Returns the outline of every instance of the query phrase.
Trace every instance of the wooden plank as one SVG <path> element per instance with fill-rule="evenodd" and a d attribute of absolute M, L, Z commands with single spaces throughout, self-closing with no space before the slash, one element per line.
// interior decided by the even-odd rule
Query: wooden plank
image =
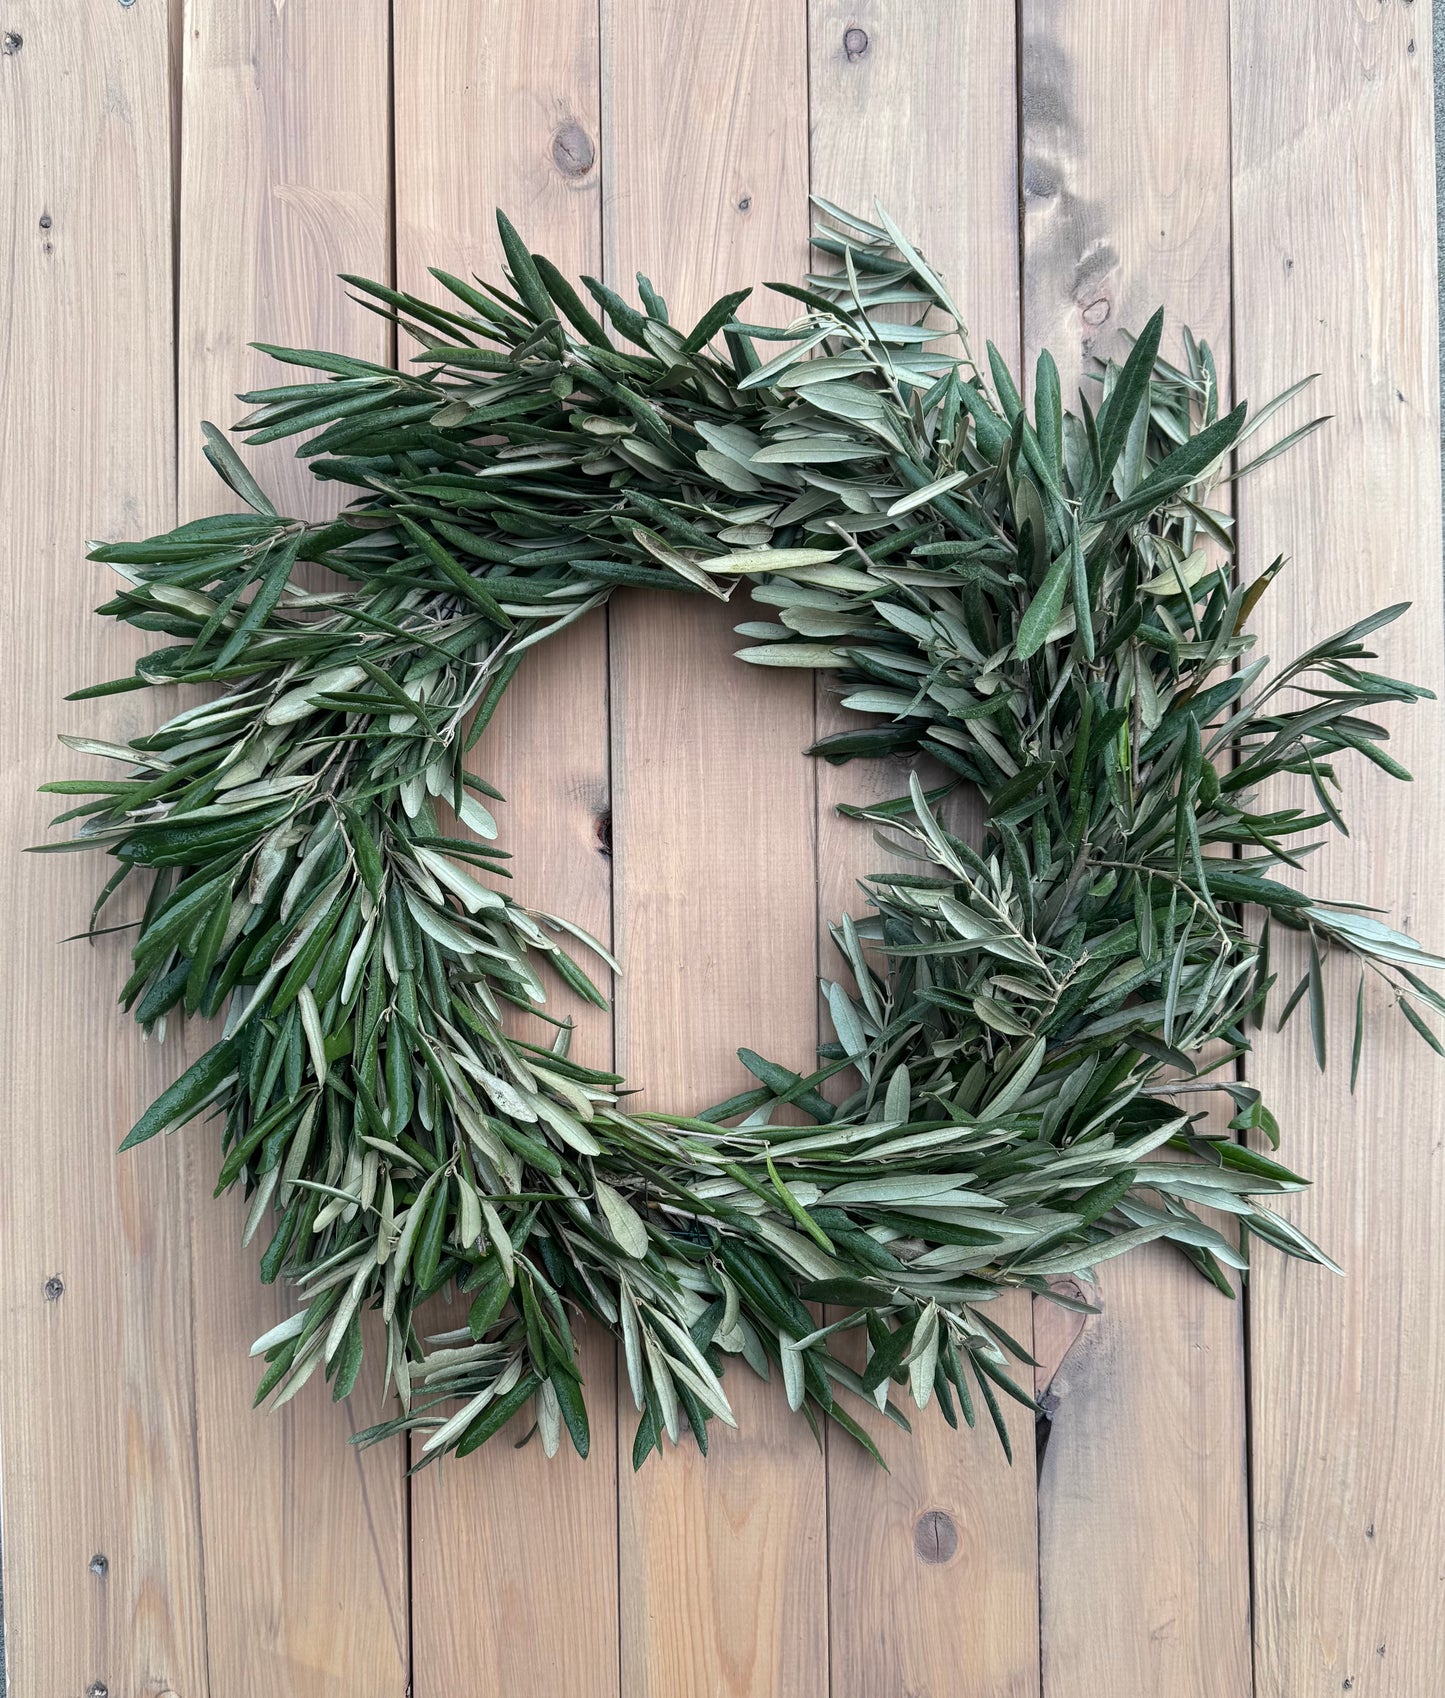
<path fill-rule="evenodd" d="M 814 779 L 801 752 L 813 738 L 813 703 L 808 679 L 747 675 L 732 657 L 739 611 L 699 597 L 620 597 L 612 607 L 612 673 L 616 932 L 625 969 L 617 1008 L 618 1064 L 651 1103 L 694 1109 L 732 1093 L 744 1078 L 731 1050 L 749 1043 L 793 1067 L 810 1065 L 815 1042 Z M 603 7 L 604 236 L 608 281 L 629 292 L 638 267 L 652 276 L 681 323 L 729 287 L 801 274 L 807 225 L 806 20 L 804 9 L 761 2 L 708 8 L 673 0 L 605 0 Z M 787 1411 L 778 1387 L 760 1385 L 739 1365 L 727 1377 L 743 1435 L 716 1434 L 707 1462 L 689 1444 L 626 1474 L 636 1417 L 626 1397 L 619 1419 L 622 1690 L 655 1698 L 788 1692 L 791 1698 L 817 1698 L 827 1687 L 823 1465 L 805 1425 Z M 747 309 L 779 319 L 778 304 L 758 296 Z"/>
<path fill-rule="evenodd" d="M 1039 1303 L 1039 1388 L 1047 1411 L 1039 1475 L 1041 1646 L 1045 1698 L 1066 1698 L 1103 1690 L 1124 1695 L 1245 1694 L 1250 1688 L 1242 1305 L 1225 1300 L 1172 1250 L 1151 1247 L 1102 1265 L 1088 1295 L 1103 1311 L 1085 1322 Z M 1021 105 L 1025 365 L 1029 372 L 1044 346 L 1055 354 L 1067 395 L 1098 359 L 1126 357 L 1128 341 L 1161 303 L 1167 308 L 1164 351 L 1176 359 L 1182 323 L 1212 344 L 1226 395 L 1230 384 L 1230 171 L 1228 125 L 1229 49 L 1227 0 L 1181 8 L 1142 7 L 1120 0 L 1067 8 L 1026 0 L 1021 11 Z"/>
<path fill-rule="evenodd" d="M 1379 639 L 1380 669 L 1441 689 L 1439 437 L 1429 9 L 1420 5 L 1280 8 L 1254 0 L 1235 0 L 1233 22 L 1237 364 L 1240 392 L 1263 399 L 1299 374 L 1322 373 L 1310 409 L 1335 415 L 1322 433 L 1240 485 L 1240 525 L 1253 568 L 1286 549 L 1296 562 L 1257 610 L 1263 648 L 1281 658 L 1377 607 L 1409 599 L 1413 611 Z M 1322 1080 L 1298 1027 L 1262 1050 L 1255 1074 L 1283 1120 L 1285 1159 L 1318 1182 L 1286 1212 L 1344 1265 L 1344 1279 L 1261 1254 L 1250 1301 L 1257 1691 L 1265 1698 L 1343 1691 L 1423 1698 L 1440 1691 L 1440 1577 L 1445 1571 L 1445 1436 L 1439 1408 L 1445 1377 L 1445 1145 L 1445 1070 L 1378 995 L 1366 994 L 1371 1027 L 1356 1094 L 1348 1096 L 1345 1070 L 1356 983 L 1346 968 L 1335 974 L 1328 1005 L 1335 1056 Z M 1387 713 L 1393 751 L 1417 776 L 1403 787 L 1361 762 L 1340 766 L 1352 834 L 1311 858 L 1310 887 L 1380 905 L 1437 950 L 1445 941 L 1438 845 L 1445 798 L 1439 706 Z M 1301 966 L 1292 954 L 1277 965 L 1286 986 Z"/>
<path fill-rule="evenodd" d="M 492 208 L 505 208 L 531 244 L 572 276 L 601 269 L 597 19 L 594 7 L 558 8 L 541 0 L 491 11 L 462 0 L 428 0 L 398 9 L 395 49 L 398 269 L 402 287 L 437 294 L 426 265 L 499 280 L 501 261 Z M 609 1335 L 596 1328 L 581 1343 L 593 1446 L 584 1464 L 567 1448 L 549 1463 L 536 1442 L 515 1451 L 533 1418 L 527 1411 L 479 1457 L 417 1475 L 412 1489 L 417 1698 L 443 1698 L 472 1689 L 515 1695 L 618 1691 L 615 1352 Z M 600 614 L 541 647 L 517 676 L 473 763 L 511 799 L 501 824 L 522 899 L 566 915 L 605 939 L 611 931 L 606 621 Z M 578 1019 L 574 1053 L 586 1063 L 610 1066 L 612 1019 L 559 989 L 559 1005 Z M 437 125 L 439 109 L 455 120 Z"/>
<path fill-rule="evenodd" d="M 934 1408 L 915 1420 L 911 1438 L 880 1418 L 867 1423 L 889 1462 L 886 1474 L 840 1435 L 830 1432 L 828 1454 L 830 1637 L 835 1698 L 897 1690 L 987 1696 L 1038 1692 L 1037 1548 L 1032 1424 L 1025 1409 L 1008 1403 L 1016 1463 L 1009 1467 L 991 1432 L 953 1432 Z M 954 6 L 950 0 L 874 0 L 863 6 L 815 0 L 809 9 L 813 187 L 838 205 L 867 212 L 875 195 L 948 278 L 981 348 L 986 337 L 1016 360 L 1019 322 L 1016 177 L 1015 36 L 1012 13 Z M 858 914 L 866 907 L 855 880 L 883 863 L 869 830 L 836 814 L 836 804 L 898 796 L 908 784 L 900 762 L 818 766 L 821 973 L 834 978 L 839 966 L 825 929 L 845 910 Z M 816 703 L 820 733 L 857 721 L 823 682 Z M 1028 1300 L 998 1305 L 998 1319 L 1017 1336 L 1029 1337 Z"/>
<path fill-rule="evenodd" d="M 387 327 L 347 301 L 337 271 L 387 275 L 387 11 L 385 0 L 357 0 L 344 17 L 319 0 L 192 1 L 185 10 L 178 373 L 181 514 L 188 517 L 229 505 L 196 448 L 198 418 L 229 424 L 240 411 L 231 398 L 237 390 L 286 380 L 283 369 L 245 346 L 253 339 L 344 349 L 375 360 L 388 357 Z M 295 1307 L 291 1293 L 256 1283 L 255 1266 L 265 1236 L 243 1253 L 237 1201 L 213 1202 L 214 1135 L 191 1129 L 192 1280 L 196 1304 L 197 1441 L 201 1473 L 212 1695 L 393 1694 L 405 1683 L 409 1651 L 402 1445 L 357 1451 L 349 1435 L 383 1416 L 376 1336 L 358 1393 L 338 1410 L 318 1387 L 272 1415 L 251 1413 L 256 1366 L 246 1358 L 250 1341 Z M 336 510 L 338 491 L 309 481 L 285 443 L 249 458 L 283 502 L 311 517 Z"/>
<path fill-rule="evenodd" d="M 40 781 L 97 770 L 54 744 L 55 731 L 121 739 L 144 728 L 153 709 L 134 695 L 63 706 L 63 692 L 127 671 L 142 644 L 130 633 L 92 618 L 102 570 L 82 562 L 87 537 L 138 537 L 174 522 L 169 44 L 165 8 L 62 10 L 20 0 L 0 20 L 0 221 L 7 234 L 0 269 L 0 308 L 11 331 L 0 343 L 0 452 L 8 493 L 0 513 L 5 562 L 0 640 L 5 683 L 4 878 L 0 885 L 7 963 L 0 1000 L 10 1050 L 5 1085 L 7 1226 L 1 1236 L 4 1453 L 5 1621 L 11 1692 L 205 1690 L 206 1660 L 196 1470 L 189 1420 L 192 1324 L 184 1155 L 174 1144 L 118 1160 L 115 1147 L 128 1124 L 165 1082 L 173 1057 L 145 1051 L 115 1003 L 127 947 L 120 935 L 89 949 L 59 940 L 81 927 L 105 872 L 89 855 L 22 861 L 21 850 L 44 839 L 54 800 L 35 795 Z"/>

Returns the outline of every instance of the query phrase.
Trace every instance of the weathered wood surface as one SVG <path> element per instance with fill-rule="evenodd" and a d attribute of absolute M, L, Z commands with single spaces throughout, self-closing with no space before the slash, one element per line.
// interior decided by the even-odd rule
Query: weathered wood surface
<path fill-rule="evenodd" d="M 738 1385 L 744 1432 L 630 1472 L 633 1412 L 605 1340 L 589 1346 L 593 1449 L 586 1465 L 506 1448 L 407 1481 L 399 1444 L 358 1456 L 344 1441 L 377 1401 L 305 1395 L 277 1416 L 251 1415 L 245 1345 L 278 1311 L 254 1283 L 233 1205 L 211 1203 L 206 1131 L 116 1160 L 117 1135 L 175 1068 L 181 1045 L 146 1051 L 114 1007 L 125 942 L 58 946 L 83 920 L 95 871 L 78 859 L 16 860 L 45 830 L 37 782 L 67 768 L 55 728 L 127 734 L 156 709 L 134 695 L 66 707 L 63 691 L 124 669 L 135 648 L 86 614 L 98 595 L 83 538 L 144 535 L 217 500 L 193 448 L 198 416 L 232 420 L 228 396 L 266 371 L 252 337 L 388 353 L 385 327 L 346 302 L 331 273 L 352 269 L 427 288 L 426 265 L 495 271 L 492 206 L 504 204 L 534 245 L 625 290 L 641 266 L 684 318 L 721 288 L 801 270 L 812 190 L 853 205 L 879 194 L 950 277 L 978 335 L 1027 360 L 1050 345 L 1068 384 L 1159 304 L 1211 340 L 1235 394 L 1258 398 L 1315 369 L 1332 426 L 1240 490 L 1246 573 L 1287 549 L 1297 561 L 1257 616 L 1278 651 L 1398 598 L 1417 611 L 1389 640 L 1388 671 L 1440 683 L 1441 624 L 1429 15 L 1420 3 L 1047 0 L 751 0 L 578 0 L 146 0 L 65 7 L 13 0 L 0 18 L 4 624 L 7 1205 L 0 1332 L 5 1601 L 10 1692 L 204 1695 L 731 1694 L 1194 1695 L 1439 1692 L 1445 1529 L 1443 1068 L 1384 1015 L 1353 1100 L 1339 1068 L 1320 1080 L 1301 1034 L 1263 1040 L 1257 1073 L 1286 1115 L 1289 1156 L 1320 1182 L 1292 1214 L 1345 1263 L 1345 1281 L 1268 1258 L 1236 1307 L 1159 1255 L 1105 1265 L 1101 1313 L 1078 1331 L 1047 1308 L 1006 1317 L 1040 1355 L 1045 1446 L 1016 1411 L 1012 1470 L 983 1436 L 953 1435 L 932 1410 L 911 1442 L 889 1429 L 887 1476 L 838 1441 L 819 1454 L 773 1388 Z M 735 1042 L 804 1064 L 818 1035 L 813 976 L 836 971 L 826 931 L 876 854 L 833 805 L 902 788 L 897 770 L 812 769 L 799 753 L 841 710 L 804 680 L 742 673 L 729 657 L 740 608 L 623 598 L 535 658 L 488 742 L 529 897 L 571 913 L 623 952 L 615 1015 L 582 1020 L 577 1042 L 660 1099 L 699 1106 L 736 1088 Z M 1353 770 L 1355 835 L 1329 848 L 1340 886 L 1393 908 L 1427 941 L 1445 942 L 1445 902 L 1429 861 L 1443 805 L 1439 711 L 1423 707 L 1391 724 L 1416 783 L 1406 792 Z M 282 447 L 263 466 L 288 499 L 313 500 Z M 1335 1047 L 1346 1048 L 1352 985 L 1339 986 Z"/>
<path fill-rule="evenodd" d="M 1264 396 L 1288 374 L 1320 371 L 1318 409 L 1336 415 L 1325 431 L 1240 486 L 1239 511 L 1249 570 L 1259 571 L 1282 549 L 1293 557 L 1287 589 L 1260 602 L 1264 640 L 1275 652 L 1347 625 L 1367 606 L 1413 601 L 1411 618 L 1382 635 L 1383 670 L 1442 689 L 1439 446 L 1429 13 L 1423 5 L 1321 7 L 1311 29 L 1294 28 L 1268 0 L 1237 0 L 1233 8 L 1236 363 L 1239 391 Z M 1445 1663 L 1445 1421 L 1444 1072 L 1367 986 L 1367 1008 L 1378 1022 L 1354 1098 L 1312 1069 L 1302 1041 L 1272 1043 L 1259 1057 L 1263 1088 L 1290 1109 L 1289 1158 L 1319 1180 L 1289 1214 L 1338 1258 L 1345 1278 L 1304 1279 L 1298 1267 L 1263 1260 L 1252 1294 L 1251 1371 L 1257 1689 L 1262 1698 L 1343 1691 L 1422 1695 L 1440 1690 Z M 1445 940 L 1445 895 L 1438 862 L 1445 793 L 1441 709 L 1427 702 L 1392 723 L 1393 749 L 1416 777 L 1405 787 L 1368 768 L 1352 771 L 1352 837 L 1324 849 L 1312 876 L 1392 909 L 1415 933 Z M 1348 1046 L 1355 986 L 1343 977 L 1332 988 L 1328 1017 L 1337 1053 Z M 1292 984 L 1300 964 L 1290 955 L 1279 971 Z"/>
<path fill-rule="evenodd" d="M 492 208 L 502 205 L 525 227 L 528 240 L 572 276 L 601 269 L 601 225 L 596 13 L 578 11 L 577 28 L 555 29 L 553 0 L 510 6 L 504 19 L 466 0 L 426 0 L 398 9 L 396 42 L 397 271 L 401 287 L 437 295 L 426 267 L 496 277 L 501 259 Z M 493 1691 L 519 1698 L 575 1691 L 603 1698 L 618 1691 L 617 1524 L 615 1353 L 609 1336 L 589 1338 L 583 1362 L 593 1439 L 585 1464 L 570 1449 L 549 1464 L 536 1443 L 517 1452 L 501 1437 L 489 1468 L 431 1467 L 413 1482 L 414 1673 L 417 1695 Z M 517 895 L 542 907 L 558 907 L 602 940 L 611 937 L 611 872 L 606 852 L 609 791 L 606 622 L 597 616 L 544 645 L 517 677 L 488 733 L 488 775 L 508 799 L 501 825 L 516 859 Z M 578 1006 L 575 1052 L 580 1061 L 611 1066 L 612 1020 L 600 1010 Z M 531 1423 L 526 1412 L 515 1419 L 514 1443 Z"/>
<path fill-rule="evenodd" d="M 611 675 L 615 937 L 628 971 L 617 989 L 617 1067 L 653 1101 L 703 1108 L 752 1082 L 730 1053 L 736 1043 L 762 1044 L 782 1063 L 806 1071 L 815 1048 L 814 778 L 801 753 L 815 732 L 811 677 L 786 673 L 740 688 L 732 655 L 737 609 L 703 596 L 647 598 L 632 592 L 611 604 Z M 759 3 L 711 7 L 603 0 L 604 253 L 607 282 L 631 290 L 637 269 L 649 273 L 680 322 L 692 323 L 727 278 L 795 277 L 805 259 L 808 224 L 807 25 L 803 7 Z M 619 1500 L 622 1691 L 654 1698 L 696 1693 L 824 1698 L 828 1677 L 824 1459 L 774 1388 L 734 1374 L 742 1436 L 719 1432 L 705 1461 L 692 1445 L 624 1482 Z M 618 1454 L 626 1471 L 637 1415 L 626 1395 L 619 1400 Z M 779 323 L 791 316 L 760 294 L 747 309 Z"/>
<path fill-rule="evenodd" d="M 336 30 L 324 7 L 275 7 L 270 0 L 190 0 L 182 20 L 176 352 L 179 518 L 239 506 L 197 451 L 198 418 L 228 425 L 241 415 L 235 394 L 275 381 L 276 363 L 247 346 L 253 339 L 296 348 L 324 343 L 375 361 L 389 357 L 388 327 L 349 301 L 332 281 L 338 272 L 384 274 L 391 264 L 386 161 L 386 8 L 381 0 L 351 0 L 348 28 Z M 214 1132 L 209 1128 L 188 1142 L 197 1453 L 208 1664 L 213 1698 L 310 1698 L 375 1681 L 403 1682 L 408 1658 L 405 1450 L 397 1441 L 363 1452 L 344 1440 L 385 1415 L 379 1388 L 362 1384 L 339 1412 L 324 1395 L 252 1417 L 255 1376 L 249 1343 L 292 1311 L 291 1293 L 253 1276 L 267 1233 L 242 1250 L 237 1210 L 209 1205 L 214 1184 Z M 336 511 L 337 493 L 309 479 L 286 442 L 255 457 L 283 507 L 315 517 Z"/>
<path fill-rule="evenodd" d="M 7 7 L 0 29 L 0 213 L 4 334 L 0 338 L 3 583 L 4 728 L 3 1031 L 7 1034 L 3 1258 L 3 1547 L 7 1659 L 14 1692 L 82 1692 L 95 1678 L 195 1693 L 207 1684 L 194 1384 L 190 1190 L 186 1149 L 169 1144 L 146 1163 L 116 1163 L 116 1132 L 167 1079 L 174 1057 L 143 1050 L 113 1004 L 124 947 L 58 942 L 83 926 L 94 894 L 93 871 L 74 857 L 20 860 L 53 811 L 35 789 L 57 769 L 78 775 L 83 764 L 52 742 L 56 730 L 122 737 L 142 727 L 152 708 L 133 695 L 62 707 L 62 693 L 129 667 L 140 645 L 92 621 L 97 571 L 80 563 L 84 537 L 155 530 L 175 522 L 170 91 L 166 16 L 156 8 L 56 11 L 39 0 Z"/>
<path fill-rule="evenodd" d="M 886 1475 L 856 1446 L 830 1437 L 828 1460 L 830 1648 L 836 1698 L 866 1698 L 892 1690 L 957 1694 L 961 1698 L 1032 1698 L 1039 1692 L 1037 1528 L 1032 1422 L 1026 1410 L 1005 1399 L 1018 1466 L 1010 1467 L 991 1436 L 951 1431 L 935 1406 L 916 1419 L 911 1437 L 879 1417 L 866 1423 L 889 1463 Z M 816 0 L 810 8 L 813 184 L 815 192 L 836 204 L 867 211 L 876 195 L 946 273 L 962 312 L 1016 362 L 1019 319 L 1015 30 L 1003 8 L 959 7 L 950 0 L 888 0 L 860 7 Z M 818 765 L 820 971 L 828 980 L 842 968 L 826 929 L 846 911 L 859 915 L 866 905 L 856 880 L 888 863 L 867 827 L 837 814 L 837 803 L 885 799 L 907 790 L 907 771 L 899 762 Z M 859 719 L 839 707 L 836 689 L 820 679 L 816 693 L 820 735 Z M 1028 1343 L 1030 1304 L 1021 1298 L 999 1307 L 999 1321 Z M 947 147 L 917 146 L 919 136 L 949 137 Z"/>
<path fill-rule="evenodd" d="M 1234 1698 L 1251 1690 L 1242 1304 L 1227 1303 L 1173 1252 L 1149 1247 L 1100 1266 L 1092 1296 L 1102 1309 L 1076 1332 L 1078 1317 L 1035 1306 L 1057 1344 L 1039 1334 L 1041 1425 L 1038 1479 L 1042 1687 L 1048 1698 L 1190 1698 L 1198 1692 Z M 1065 392 L 1099 393 L 1085 375 L 1098 359 L 1126 357 L 1128 334 L 1164 305 L 1166 357 L 1182 359 L 1181 326 L 1187 325 L 1214 350 L 1227 406 L 1231 368 L 1230 166 L 1228 125 L 1201 123 L 1201 115 L 1229 110 L 1228 0 L 1171 8 L 1119 0 L 1074 7 L 1024 0 L 1020 39 L 1025 373 L 1046 346 L 1059 364 Z"/>

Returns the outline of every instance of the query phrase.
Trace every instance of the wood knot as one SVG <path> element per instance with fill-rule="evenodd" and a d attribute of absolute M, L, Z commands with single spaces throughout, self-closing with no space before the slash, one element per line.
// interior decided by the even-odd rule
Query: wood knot
<path fill-rule="evenodd" d="M 88 1564 L 89 1571 L 97 1578 L 104 1579 L 108 1576 L 109 1560 L 103 1553 L 96 1553 L 91 1558 Z"/>
<path fill-rule="evenodd" d="M 750 212 L 753 203 L 751 195 L 745 194 L 738 199 L 736 205 L 738 211 L 745 214 Z"/>
<path fill-rule="evenodd" d="M 42 214 L 39 219 L 39 227 L 44 230 L 48 230 L 52 228 L 53 222 L 52 216 L 48 212 Z"/>
<path fill-rule="evenodd" d="M 563 176 L 574 179 L 584 176 L 591 170 L 595 161 L 595 148 L 591 138 L 580 124 L 573 119 L 557 129 L 552 138 L 551 153 L 554 164 Z"/>
<path fill-rule="evenodd" d="M 594 838 L 598 852 L 605 858 L 611 858 L 613 847 L 612 816 L 610 809 L 603 809 L 597 815 L 594 822 Z"/>
<path fill-rule="evenodd" d="M 89 1684 L 86 1689 L 86 1698 L 109 1698 L 109 1693 L 107 1685 L 103 1681 L 97 1680 Z M 121 4 L 125 4 L 127 0 L 121 0 Z"/>
<path fill-rule="evenodd" d="M 948 1562 L 956 1553 L 958 1542 L 956 1525 L 948 1513 L 938 1508 L 923 1512 L 916 1523 L 914 1534 L 914 1549 L 920 1560 L 929 1565 L 940 1565 Z"/>
<path fill-rule="evenodd" d="M 1059 172 L 1050 162 L 1036 159 L 1029 159 L 1024 162 L 1022 177 L 1022 192 L 1026 200 L 1045 200 L 1054 198 L 1059 194 L 1061 185 Z"/>
<path fill-rule="evenodd" d="M 52 1302 L 56 1301 L 64 1294 L 65 1288 L 63 1279 L 57 1274 L 46 1279 L 43 1286 L 43 1293 L 46 1300 Z"/>
<path fill-rule="evenodd" d="M 844 32 L 843 44 L 846 57 L 849 62 L 855 62 L 868 53 L 870 45 L 870 38 L 865 30 L 853 25 Z"/>
<path fill-rule="evenodd" d="M 18 53 L 23 45 L 23 37 L 16 31 L 6 31 L 0 37 L 0 54 L 7 56 L 12 56 Z"/>
<path fill-rule="evenodd" d="M 1081 312 L 1083 322 L 1093 327 L 1101 326 L 1109 318 L 1111 309 L 1109 301 L 1104 297 L 1099 297 L 1082 307 Z"/>

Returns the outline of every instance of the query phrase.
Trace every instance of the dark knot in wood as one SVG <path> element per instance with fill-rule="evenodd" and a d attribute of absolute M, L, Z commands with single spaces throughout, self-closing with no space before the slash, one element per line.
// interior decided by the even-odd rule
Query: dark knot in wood
<path fill-rule="evenodd" d="M 869 52 L 870 40 L 866 31 L 854 25 L 846 30 L 843 39 L 843 45 L 848 62 L 855 62 Z"/>
<path fill-rule="evenodd" d="M 552 139 L 551 150 L 554 163 L 563 176 L 579 179 L 590 171 L 595 161 L 595 149 L 592 140 L 583 127 L 575 121 L 570 121 L 558 128 Z"/>
<path fill-rule="evenodd" d="M 958 1544 L 957 1529 L 952 1517 L 943 1510 L 934 1509 L 923 1512 L 915 1525 L 914 1546 L 917 1555 L 925 1564 L 936 1565 L 948 1562 L 956 1552 Z"/>

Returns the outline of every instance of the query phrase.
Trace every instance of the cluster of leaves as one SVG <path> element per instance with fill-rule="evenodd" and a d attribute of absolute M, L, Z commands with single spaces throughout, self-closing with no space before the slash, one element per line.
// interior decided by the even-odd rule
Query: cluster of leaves
<path fill-rule="evenodd" d="M 133 877 L 145 888 L 124 1002 L 149 1031 L 176 1014 L 226 1017 L 222 1037 L 141 1116 L 126 1146 L 210 1113 L 223 1125 L 219 1191 L 240 1183 L 250 1200 L 245 1236 L 269 1230 L 260 1273 L 295 1285 L 302 1306 L 254 1347 L 267 1362 L 258 1397 L 290 1398 L 319 1368 L 344 1396 L 362 1364 L 364 1311 L 379 1310 L 400 1415 L 371 1435 L 416 1428 L 421 1460 L 474 1449 L 529 1403 L 544 1446 L 589 1446 L 574 1327 L 587 1314 L 619 1334 L 640 1422 L 634 1457 L 731 1414 L 721 1377 L 727 1355 L 782 1377 L 792 1407 L 871 1442 L 842 1401 L 847 1392 L 906 1423 L 891 1387 L 971 1423 L 980 1406 L 1008 1444 L 998 1393 L 1027 1402 L 1007 1363 L 1028 1356 L 989 1316 L 989 1301 L 1164 1238 L 1227 1292 L 1252 1239 L 1326 1260 L 1269 1202 L 1304 1181 L 1231 1134 L 1275 1127 L 1238 1065 L 1271 989 L 1271 930 L 1307 933 L 1309 968 L 1284 1011 L 1306 998 L 1324 1062 L 1323 961 L 1347 954 L 1382 978 L 1417 1028 L 1445 1003 L 1418 975 L 1441 962 L 1357 909 L 1316 900 L 1273 876 L 1339 818 L 1335 759 L 1353 751 L 1396 773 L 1367 710 L 1425 693 L 1364 668 L 1377 614 L 1270 674 L 1244 625 L 1279 562 L 1247 589 L 1232 582 L 1230 518 L 1208 501 L 1221 465 L 1279 406 L 1221 414 L 1210 351 L 1187 338 L 1184 368 L 1160 359 L 1158 316 L 1077 416 L 1064 410 L 1053 360 L 1040 357 L 1031 418 L 995 350 L 979 372 L 944 284 L 884 214 L 867 222 L 826 206 L 817 245 L 834 268 L 781 291 L 801 312 L 785 329 L 747 323 L 733 293 L 684 333 L 644 278 L 641 311 L 589 278 L 586 300 L 501 219 L 507 288 L 437 274 L 447 306 L 350 280 L 420 344 L 408 371 L 323 353 L 270 350 L 316 379 L 244 397 L 251 443 L 298 435 L 313 474 L 353 491 L 338 520 L 310 525 L 279 515 L 219 432 L 207 427 L 207 456 L 249 509 L 92 553 L 123 580 L 103 613 L 173 640 L 94 695 L 158 684 L 222 687 L 131 744 L 71 743 L 125 765 L 126 777 L 48 786 L 80 798 L 73 848 L 102 847 L 117 863 L 90 923 Z M 823 740 L 822 757 L 930 756 L 987 808 L 980 847 L 946 829 L 935 789 L 862 810 L 907 867 L 870 880 L 871 916 L 834 931 L 852 982 L 826 986 L 836 1035 L 806 1077 L 742 1050 L 757 1089 L 698 1116 L 627 1112 L 620 1079 L 569 1058 L 570 1023 L 546 1009 L 543 969 L 602 1004 L 575 951 L 612 962 L 596 939 L 509 896 L 486 781 L 468 761 L 524 651 L 628 585 L 726 595 L 740 577 L 777 620 L 743 624 L 751 663 L 824 669 L 872 725 Z M 466 1326 L 427 1340 L 425 1301 L 448 1289 L 466 1298 Z M 1314 807 L 1259 803 L 1260 788 L 1283 773 L 1304 780 Z M 527 1042 L 508 1008 L 551 1021 L 555 1042 Z M 1231 1098 L 1230 1132 L 1191 1106 Z M 863 1368 L 834 1343 L 864 1330 Z"/>

